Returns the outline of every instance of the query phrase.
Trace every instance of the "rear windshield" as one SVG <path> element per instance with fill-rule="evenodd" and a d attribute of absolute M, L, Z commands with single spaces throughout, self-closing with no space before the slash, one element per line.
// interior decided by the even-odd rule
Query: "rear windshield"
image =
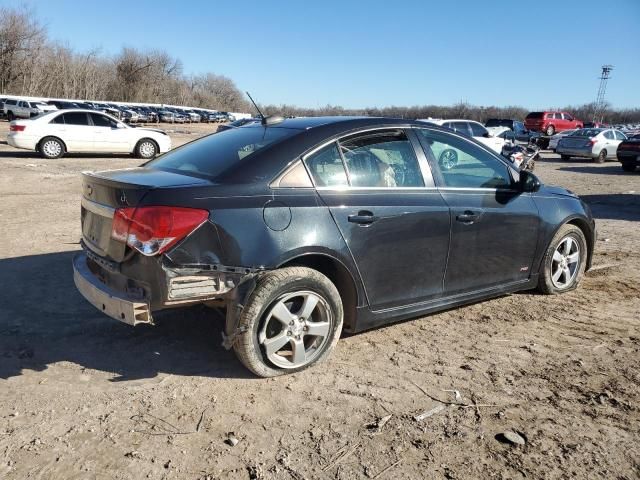
<path fill-rule="evenodd" d="M 215 178 L 237 162 L 276 142 L 300 132 L 299 130 L 294 129 L 267 127 L 258 126 L 232 129 L 211 135 L 187 144 L 160 157 L 146 164 L 147 167 L 164 170 L 180 171 L 210 178 Z"/>
<path fill-rule="evenodd" d="M 486 122 L 485 126 L 488 127 L 497 127 L 502 126 L 506 127 L 511 128 L 513 124 L 513 120 L 503 119 L 490 119 Z"/>
<path fill-rule="evenodd" d="M 588 129 L 579 129 L 574 132 L 569 136 L 591 137 L 596 136 L 604 130 L 605 129 L 594 128 L 590 128 L 592 129 L 586 128 Z"/>

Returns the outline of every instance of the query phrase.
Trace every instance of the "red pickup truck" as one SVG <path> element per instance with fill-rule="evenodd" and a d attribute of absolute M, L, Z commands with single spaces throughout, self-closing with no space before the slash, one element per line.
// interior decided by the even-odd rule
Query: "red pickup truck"
<path fill-rule="evenodd" d="M 550 136 L 562 131 L 579 128 L 583 128 L 584 122 L 575 118 L 571 114 L 564 112 L 532 112 L 527 115 L 524 123 L 527 130 L 538 131 Z"/>

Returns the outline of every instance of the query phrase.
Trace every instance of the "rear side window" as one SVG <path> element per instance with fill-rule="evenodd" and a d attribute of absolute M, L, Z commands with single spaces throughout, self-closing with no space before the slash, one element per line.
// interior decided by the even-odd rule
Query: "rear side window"
<path fill-rule="evenodd" d="M 64 119 L 64 123 L 68 125 L 73 125 L 88 126 L 88 121 L 87 114 L 83 112 L 71 112 L 63 114 Z"/>
<path fill-rule="evenodd" d="M 614 131 L 609 130 L 604 132 L 604 137 L 608 139 L 613 140 L 615 138 L 613 132 Z"/>
<path fill-rule="evenodd" d="M 49 123 L 54 124 L 64 124 L 64 115 L 58 115 L 49 122 Z"/>
<path fill-rule="evenodd" d="M 299 130 L 277 127 L 260 127 L 235 128 L 211 135 L 187 144 L 169 152 L 145 165 L 151 168 L 192 172 L 197 175 L 214 178 L 221 174 L 242 160 L 272 144 L 299 133 Z"/>
<path fill-rule="evenodd" d="M 334 186 L 347 186 L 348 184 L 346 173 L 343 162 L 336 143 L 332 143 L 315 153 L 306 157 L 305 161 L 313 178 L 315 185 L 319 187 Z"/>
<path fill-rule="evenodd" d="M 532 112 L 528 114 L 526 118 L 529 119 L 542 119 L 544 116 L 544 112 Z"/>
<path fill-rule="evenodd" d="M 390 131 L 374 131 L 356 135 L 340 141 L 340 148 L 344 158 L 349 175 L 351 186 L 388 188 L 403 187 L 423 187 L 424 183 L 413 146 L 403 131 Z"/>

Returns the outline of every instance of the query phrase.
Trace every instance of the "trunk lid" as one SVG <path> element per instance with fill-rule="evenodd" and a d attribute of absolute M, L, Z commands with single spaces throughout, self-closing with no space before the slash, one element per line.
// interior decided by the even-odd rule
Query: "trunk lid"
<path fill-rule="evenodd" d="M 111 238 L 112 223 L 115 210 L 119 208 L 139 206 L 147 193 L 155 189 L 172 187 L 177 188 L 193 186 L 204 186 L 211 183 L 209 181 L 181 174 L 146 168 L 134 168 L 129 169 L 99 172 L 82 172 L 82 203 L 81 214 L 82 236 L 84 244 L 95 253 L 100 256 L 119 263 L 124 260 L 128 253 L 128 248 L 125 243 Z"/>

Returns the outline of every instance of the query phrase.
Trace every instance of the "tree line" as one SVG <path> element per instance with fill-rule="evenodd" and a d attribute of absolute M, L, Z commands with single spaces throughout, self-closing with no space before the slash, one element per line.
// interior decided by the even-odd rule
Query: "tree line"
<path fill-rule="evenodd" d="M 47 31 L 32 11 L 25 9 L 0 8 L 0 93 L 40 97 L 186 105 L 228 111 L 255 111 L 231 78 L 213 73 L 198 75 L 184 75 L 181 61 L 162 50 L 143 50 L 124 46 L 118 54 L 111 56 L 102 54 L 99 49 L 82 52 L 49 39 Z M 317 108 L 304 108 L 291 105 L 260 105 L 264 114 L 276 114 L 288 116 L 350 115 L 384 116 L 402 118 L 467 118 L 483 122 L 490 118 L 510 118 L 523 120 L 528 111 L 521 106 L 489 107 L 471 105 L 461 102 L 452 106 L 429 105 L 404 107 L 397 106 L 350 109 L 329 105 Z M 628 109 L 614 109 L 607 105 L 602 114 L 604 122 L 615 123 L 640 122 L 640 108 Z M 579 106 L 568 106 L 560 108 L 585 121 L 592 120 L 595 108 L 594 102 Z"/>

